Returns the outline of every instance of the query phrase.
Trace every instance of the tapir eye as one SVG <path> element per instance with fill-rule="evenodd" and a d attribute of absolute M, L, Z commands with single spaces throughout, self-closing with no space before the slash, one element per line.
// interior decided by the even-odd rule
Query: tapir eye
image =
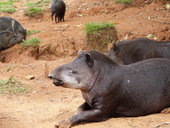
<path fill-rule="evenodd" d="M 17 31 L 21 34 L 22 34 L 22 31 L 20 30 Z"/>
<path fill-rule="evenodd" d="M 114 51 L 115 53 L 119 53 L 120 52 L 120 48 L 119 47 L 115 47 Z"/>
<path fill-rule="evenodd" d="M 77 74 L 77 71 L 71 70 L 69 70 L 69 73 L 73 74 Z"/>
<path fill-rule="evenodd" d="M 77 71 L 72 71 L 73 74 L 77 74 Z"/>

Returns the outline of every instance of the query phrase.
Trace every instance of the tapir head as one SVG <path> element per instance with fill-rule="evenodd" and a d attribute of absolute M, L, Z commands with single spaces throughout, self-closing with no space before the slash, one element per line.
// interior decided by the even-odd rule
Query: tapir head
<path fill-rule="evenodd" d="M 48 77 L 52 79 L 53 79 L 53 84 L 57 86 L 62 86 L 70 88 L 81 89 L 85 89 L 90 88 L 91 84 L 92 85 L 95 78 L 94 79 L 94 74 L 95 74 L 93 70 L 94 62 L 94 61 L 90 53 L 86 53 L 86 52 L 81 51 L 79 52 L 78 53 L 78 57 L 77 57 L 71 62 L 63 65 L 55 69 L 50 73 Z"/>

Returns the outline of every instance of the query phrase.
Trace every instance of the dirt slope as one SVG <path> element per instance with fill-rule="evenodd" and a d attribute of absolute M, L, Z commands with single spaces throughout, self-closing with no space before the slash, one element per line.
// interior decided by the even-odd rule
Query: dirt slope
<path fill-rule="evenodd" d="M 24 4 L 27 0 L 19 0 L 21 1 L 14 4 L 17 8 L 17 12 L 13 14 L 0 13 L 0 16 L 10 16 L 16 19 L 28 30 L 39 30 L 42 32 L 29 36 L 28 38 L 36 37 L 40 38 L 42 42 L 40 47 L 41 55 L 39 60 L 35 60 L 30 54 L 29 49 L 24 50 L 20 53 L 21 46 L 17 45 L 3 52 L 6 63 L 0 63 L 0 79 L 7 79 L 12 75 L 18 80 L 25 84 L 32 91 L 25 95 L 15 95 L 11 96 L 7 95 L 0 95 L 0 128 L 53 128 L 54 124 L 59 121 L 67 118 L 71 115 L 75 113 L 77 108 L 83 101 L 81 94 L 78 90 L 67 89 L 60 87 L 54 87 L 51 82 L 51 80 L 48 80 L 45 75 L 45 65 L 48 65 L 50 71 L 55 68 L 55 67 L 70 61 L 76 56 L 77 51 L 81 49 L 86 50 L 86 39 L 83 30 L 83 25 L 88 22 L 109 22 L 116 23 L 116 28 L 120 39 L 128 38 L 130 39 L 140 37 L 145 37 L 149 34 L 151 34 L 159 40 L 170 40 L 170 10 L 166 10 L 163 3 L 153 3 L 140 7 L 131 7 L 127 8 L 123 5 L 114 4 L 112 0 L 86 0 L 86 2 L 83 0 L 64 0 L 67 4 L 66 21 L 56 24 L 51 22 L 50 9 L 46 9 L 46 13 L 42 18 L 32 19 L 23 15 Z M 157 125 L 166 122 L 170 122 L 170 114 L 153 114 L 148 116 L 133 118 L 112 118 L 104 122 L 83 124 L 74 127 L 77 128 L 90 128 L 88 127 L 97 128 L 156 128 Z M 26 75 L 34 75 L 36 79 L 30 80 L 26 79 Z M 163 125 L 163 128 L 169 128 L 170 125 Z M 7 70 L 10 65 L 10 70 Z"/>

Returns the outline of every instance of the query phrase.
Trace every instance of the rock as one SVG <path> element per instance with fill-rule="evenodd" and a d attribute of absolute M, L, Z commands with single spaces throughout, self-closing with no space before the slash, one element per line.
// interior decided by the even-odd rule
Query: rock
<path fill-rule="evenodd" d="M 26 76 L 27 81 L 28 80 L 31 80 L 35 78 L 35 76 L 33 75 L 30 75 Z"/>

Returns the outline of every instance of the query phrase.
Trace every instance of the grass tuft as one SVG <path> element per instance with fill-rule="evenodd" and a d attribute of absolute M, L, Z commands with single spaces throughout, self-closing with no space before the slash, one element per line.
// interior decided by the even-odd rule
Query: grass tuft
<path fill-rule="evenodd" d="M 87 40 L 87 46 L 90 51 L 92 49 L 104 52 L 106 52 L 108 48 L 108 44 L 113 42 L 114 41 L 118 40 L 117 32 L 115 28 L 115 25 L 112 23 L 102 22 L 104 23 L 97 23 L 92 22 L 85 24 L 85 26 L 84 30 L 86 34 Z"/>
<path fill-rule="evenodd" d="M 43 14 L 43 10 L 41 8 L 37 7 L 30 7 L 32 8 L 27 8 L 25 11 L 25 15 L 27 16 L 34 17 L 38 15 L 42 15 Z"/>
<path fill-rule="evenodd" d="M 116 0 L 116 3 L 123 4 L 127 4 L 127 5 L 131 4 L 133 0 Z"/>
<path fill-rule="evenodd" d="M 7 0 L 10 2 L 19 2 L 21 0 Z"/>
<path fill-rule="evenodd" d="M 7 80 L 0 80 L 0 94 L 12 94 L 10 95 L 15 94 L 21 94 L 29 92 L 28 89 L 29 88 L 24 87 L 23 84 L 12 77 L 11 77 Z"/>
<path fill-rule="evenodd" d="M 12 7 L 13 3 L 9 1 L 0 1 L 0 6 L 9 5 L 11 5 Z"/>
<path fill-rule="evenodd" d="M 104 23 L 96 23 L 93 22 L 85 24 L 85 29 L 84 29 L 87 35 L 88 34 L 94 34 L 98 32 L 100 30 L 107 28 L 113 28 L 114 26 L 114 24 L 110 23 L 102 22 Z"/>
<path fill-rule="evenodd" d="M 27 36 L 41 32 L 40 30 L 27 30 Z"/>
<path fill-rule="evenodd" d="M 43 13 L 43 7 L 47 7 L 50 1 L 51 0 L 38 0 L 40 1 L 35 1 L 26 3 L 25 6 L 27 7 L 25 11 L 25 15 L 28 16 L 33 17 L 38 16 L 41 15 L 39 16 L 43 15 L 44 11 Z"/>
<path fill-rule="evenodd" d="M 12 13 L 16 12 L 16 9 L 12 7 L 7 7 L 3 8 L 5 7 L 1 8 L 0 6 L 0 12 Z"/>
<path fill-rule="evenodd" d="M 26 40 L 21 43 L 22 46 L 25 47 L 39 47 L 41 41 L 39 40 L 41 39 L 36 38 L 33 38 Z"/>
<path fill-rule="evenodd" d="M 16 10 L 14 6 L 13 7 L 13 2 L 9 0 L 10 1 L 0 1 L 0 12 L 12 13 L 17 11 Z"/>

